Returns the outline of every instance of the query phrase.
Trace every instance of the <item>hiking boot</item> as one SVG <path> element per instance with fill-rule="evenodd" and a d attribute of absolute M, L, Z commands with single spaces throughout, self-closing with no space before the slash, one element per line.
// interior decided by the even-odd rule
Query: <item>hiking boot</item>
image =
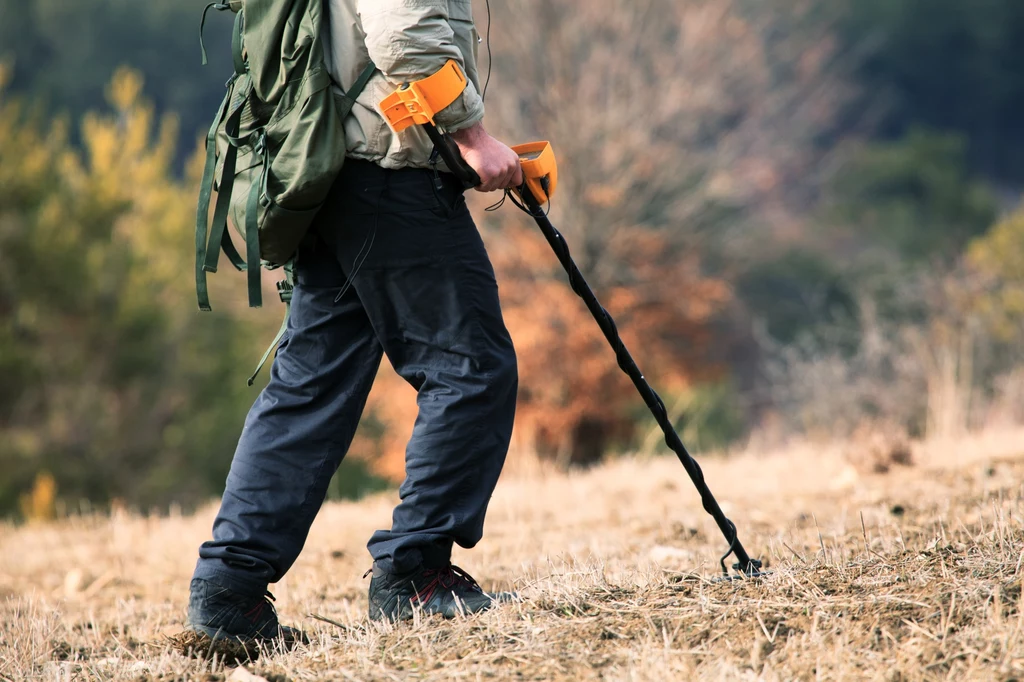
<path fill-rule="evenodd" d="M 299 629 L 280 626 L 270 591 L 258 597 L 244 595 L 202 579 L 192 579 L 187 628 L 214 641 L 231 640 L 241 643 L 247 648 L 260 645 L 274 645 L 290 648 L 300 642 L 305 643 L 309 641 Z"/>
<path fill-rule="evenodd" d="M 405 574 L 386 573 L 375 564 L 367 574 L 373 574 L 369 588 L 369 616 L 371 620 L 411 620 L 416 610 L 426 615 L 441 615 L 446 618 L 453 618 L 459 615 L 467 615 L 486 610 L 500 602 L 514 601 L 518 597 L 511 593 L 485 593 L 476 581 L 463 570 L 451 564 L 437 568 L 421 568 Z"/>

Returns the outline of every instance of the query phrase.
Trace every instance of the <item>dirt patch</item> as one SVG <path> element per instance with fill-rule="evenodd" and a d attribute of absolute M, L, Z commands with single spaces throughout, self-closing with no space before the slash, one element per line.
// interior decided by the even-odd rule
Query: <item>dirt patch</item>
<path fill-rule="evenodd" d="M 169 638 L 173 648 L 185 656 L 206 661 L 215 661 L 225 665 L 241 665 L 257 661 L 266 648 L 254 642 L 245 642 L 235 639 L 214 639 L 206 635 L 187 630 Z"/>

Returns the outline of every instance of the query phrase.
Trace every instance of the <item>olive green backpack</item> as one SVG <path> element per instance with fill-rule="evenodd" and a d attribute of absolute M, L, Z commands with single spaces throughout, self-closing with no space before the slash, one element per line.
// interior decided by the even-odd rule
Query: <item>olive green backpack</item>
<path fill-rule="evenodd" d="M 346 94 L 336 96 L 325 65 L 321 29 L 324 19 L 323 0 L 231 0 L 207 5 L 199 31 L 204 65 L 207 60 L 201 32 L 209 9 L 236 12 L 232 43 L 234 72 L 206 140 L 206 160 L 197 209 L 196 236 L 196 286 L 200 310 L 211 310 L 206 275 L 217 270 L 221 250 L 236 269 L 247 272 L 249 306 L 262 306 L 261 267 L 285 269 L 287 279 L 277 285 L 284 303 L 290 302 L 292 285 L 290 262 L 344 162 L 346 150 L 343 122 L 375 70 L 371 62 Z M 226 230 L 229 217 L 245 240 L 245 259 L 239 254 Z M 209 211 L 214 189 L 218 194 L 211 225 Z M 280 334 L 259 365 L 261 366 L 281 338 Z"/>

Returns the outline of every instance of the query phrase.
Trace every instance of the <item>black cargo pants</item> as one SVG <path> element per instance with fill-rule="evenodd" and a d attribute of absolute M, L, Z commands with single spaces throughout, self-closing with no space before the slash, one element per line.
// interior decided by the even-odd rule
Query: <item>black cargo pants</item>
<path fill-rule="evenodd" d="M 390 530 L 378 530 L 367 544 L 371 555 L 385 570 L 400 572 L 449 562 L 453 542 L 468 548 L 480 541 L 486 509 L 502 467 L 512 431 L 517 385 L 517 365 L 512 343 L 502 318 L 494 272 L 459 187 L 452 176 L 414 169 L 384 170 L 372 163 L 348 160 L 296 261 L 296 285 L 287 329 L 272 367 L 270 381 L 249 412 L 231 467 L 211 540 L 202 545 L 195 575 L 241 592 L 262 594 L 268 583 L 280 580 L 297 558 L 332 477 L 350 445 L 383 354 L 418 393 L 418 415 L 406 455 L 406 476 Z"/>

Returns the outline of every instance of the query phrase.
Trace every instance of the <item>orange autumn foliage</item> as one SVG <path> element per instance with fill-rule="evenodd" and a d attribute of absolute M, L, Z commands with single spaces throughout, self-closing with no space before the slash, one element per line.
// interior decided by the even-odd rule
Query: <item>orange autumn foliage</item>
<path fill-rule="evenodd" d="M 618 368 L 615 355 L 593 317 L 569 285 L 568 280 L 546 242 L 525 218 L 505 227 L 493 256 L 501 287 L 504 314 L 517 348 L 521 379 L 517 425 L 520 443 L 546 457 L 569 463 L 588 463 L 599 459 L 611 443 L 629 444 L 636 419 L 634 409 L 641 401 L 628 378 Z M 621 336 L 642 369 L 652 371 L 651 379 L 663 390 L 678 392 L 693 380 L 710 378 L 722 370 L 706 363 L 712 337 L 707 323 L 729 298 L 729 288 L 722 282 L 702 277 L 696 258 L 667 249 L 664 237 L 648 229 L 620 230 L 606 248 L 624 276 L 616 284 L 597 290 L 598 298 L 615 320 Z"/>

